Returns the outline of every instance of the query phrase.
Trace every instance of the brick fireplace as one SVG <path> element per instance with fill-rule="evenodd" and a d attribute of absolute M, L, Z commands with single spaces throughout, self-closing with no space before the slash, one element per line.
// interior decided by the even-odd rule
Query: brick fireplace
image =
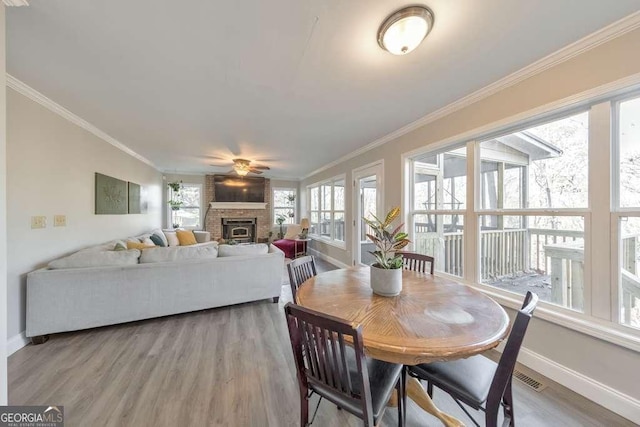
<path fill-rule="evenodd" d="M 217 209 L 211 208 L 208 213 L 206 219 L 206 230 L 210 232 L 212 240 L 217 240 L 223 237 L 223 218 L 230 219 L 228 218 L 237 219 L 243 218 L 248 219 L 255 219 L 255 223 L 256 231 L 255 235 L 256 239 L 266 238 L 272 227 L 271 208 L 271 191 L 269 179 L 265 179 L 265 199 L 266 205 L 265 209 Z M 214 176 L 208 174 L 205 178 L 205 199 L 207 202 L 216 201 L 215 197 Z"/>

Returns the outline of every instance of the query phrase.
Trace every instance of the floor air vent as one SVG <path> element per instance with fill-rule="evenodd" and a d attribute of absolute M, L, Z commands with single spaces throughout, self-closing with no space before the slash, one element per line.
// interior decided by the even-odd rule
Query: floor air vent
<path fill-rule="evenodd" d="M 520 380 L 523 383 L 537 392 L 541 392 L 543 390 L 547 387 L 546 385 L 541 383 L 521 372 L 517 370 L 514 370 L 513 375 L 516 379 Z"/>

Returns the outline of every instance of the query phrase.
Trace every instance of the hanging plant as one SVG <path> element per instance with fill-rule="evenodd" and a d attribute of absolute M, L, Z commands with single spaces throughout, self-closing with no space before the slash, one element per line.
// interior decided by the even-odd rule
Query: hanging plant
<path fill-rule="evenodd" d="M 169 188 L 171 188 L 172 191 L 178 193 L 182 188 L 182 181 L 177 182 L 177 181 L 175 182 L 171 182 L 167 184 Z"/>
<path fill-rule="evenodd" d="M 171 207 L 171 209 L 175 211 L 178 210 L 179 210 L 183 203 L 182 201 L 171 200 L 167 202 Z"/>

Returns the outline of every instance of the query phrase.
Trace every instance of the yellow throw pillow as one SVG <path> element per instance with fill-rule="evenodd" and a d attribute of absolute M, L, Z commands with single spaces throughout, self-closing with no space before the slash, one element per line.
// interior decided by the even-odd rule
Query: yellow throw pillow
<path fill-rule="evenodd" d="M 127 241 L 127 249 L 137 249 L 142 250 L 155 247 L 155 245 L 152 245 L 150 246 L 143 243 L 138 243 L 130 241 Z"/>
<path fill-rule="evenodd" d="M 197 242 L 194 234 L 193 231 L 189 230 L 176 230 L 176 235 L 179 241 L 180 246 L 185 246 L 197 244 Z"/>

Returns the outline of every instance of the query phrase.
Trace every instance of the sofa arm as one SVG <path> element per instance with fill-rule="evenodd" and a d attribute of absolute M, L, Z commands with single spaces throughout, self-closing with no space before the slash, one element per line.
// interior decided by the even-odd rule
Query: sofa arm
<path fill-rule="evenodd" d="M 209 242 L 210 240 L 210 232 L 204 231 L 194 231 L 195 238 L 197 242 L 198 243 L 202 243 Z"/>

